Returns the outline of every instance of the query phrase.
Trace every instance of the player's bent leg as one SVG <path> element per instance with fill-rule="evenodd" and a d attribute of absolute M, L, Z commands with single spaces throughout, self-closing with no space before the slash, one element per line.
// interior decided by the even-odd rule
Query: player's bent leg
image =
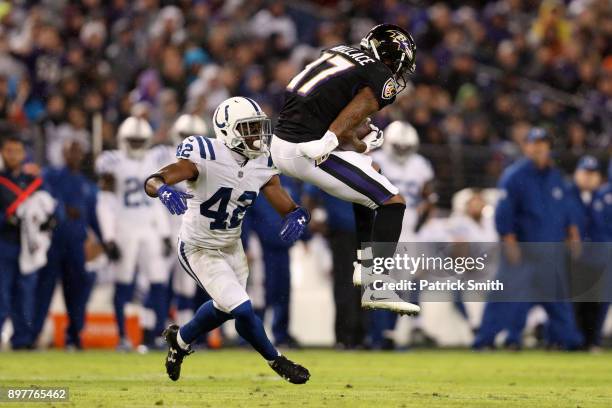
<path fill-rule="evenodd" d="M 272 156 L 275 164 L 284 173 L 315 185 L 330 194 L 343 200 L 358 204 L 373 210 L 377 210 L 372 229 L 372 242 L 397 242 L 401 233 L 401 228 L 405 206 L 404 199 L 398 194 L 399 190 L 383 175 L 378 172 L 372 165 L 372 157 L 355 152 L 347 151 L 335 151 L 323 162 L 316 166 L 314 161 L 298 154 L 296 145 L 275 137 L 271 148 Z M 388 309 L 403 314 L 415 314 L 419 312 L 419 307 L 403 301 L 394 292 L 389 301 L 382 301 L 366 300 L 363 307 Z M 363 273 L 360 268 L 355 279 L 356 283 L 361 283 L 359 278 Z M 364 224 L 363 229 L 365 235 L 368 227 Z"/>
<path fill-rule="evenodd" d="M 183 342 L 186 347 L 202 334 L 210 331 L 218 327 L 226 321 L 231 319 L 232 315 L 224 312 L 216 308 L 213 301 L 209 300 L 200 306 L 191 320 L 180 328 L 180 342 Z"/>
<path fill-rule="evenodd" d="M 260 318 L 255 313 L 249 299 L 243 303 L 239 305 L 231 311 L 231 315 L 234 317 L 236 329 L 239 335 L 252 345 L 254 349 L 260 353 L 267 361 L 271 361 L 280 355 L 277 349 L 271 343 L 266 334 Z"/>
<path fill-rule="evenodd" d="M 304 367 L 291 361 L 279 353 L 269 340 L 265 332 L 262 321 L 255 313 L 249 300 L 234 308 L 231 312 L 236 321 L 236 331 L 255 348 L 268 362 L 271 368 L 281 377 L 294 384 L 303 384 L 307 382 L 310 377 L 309 371 Z"/>
<path fill-rule="evenodd" d="M 386 199 L 377 209 L 372 234 L 372 241 L 376 243 L 386 243 L 386 245 L 374 245 L 372 253 L 372 258 L 386 258 L 393 257 L 395 253 L 397 243 L 401 234 L 404 212 L 406 207 L 404 198 L 398 194 L 396 194 Z M 420 312 L 420 306 L 405 301 L 396 293 L 392 291 L 379 291 L 375 292 L 371 286 L 365 289 L 362 299 L 362 304 L 363 308 L 389 310 L 401 314 L 414 315 Z M 393 281 L 394 279 L 387 275 L 377 275 L 377 279 Z"/>

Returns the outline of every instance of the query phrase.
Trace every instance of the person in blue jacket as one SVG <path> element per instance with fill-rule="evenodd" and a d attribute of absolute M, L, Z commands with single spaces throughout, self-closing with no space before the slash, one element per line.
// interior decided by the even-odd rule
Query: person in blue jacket
<path fill-rule="evenodd" d="M 504 329 L 509 330 L 505 345 L 510 348 L 520 348 L 522 333 L 528 312 L 534 304 L 541 304 L 547 312 L 549 323 L 547 338 L 550 346 L 573 350 L 581 345 L 582 339 L 576 327 L 571 303 L 563 300 L 569 295 L 565 273 L 565 250 L 562 243 L 566 240 L 574 244 L 581 240 L 571 207 L 571 200 L 561 173 L 553 164 L 551 157 L 552 138 L 543 128 L 532 128 L 528 134 L 525 150 L 526 157 L 509 166 L 502 175 L 499 184 L 501 196 L 496 208 L 495 223 L 504 249 L 500 267 L 500 276 L 507 277 L 506 292 L 497 296 L 504 302 L 488 302 L 473 346 L 478 349 L 493 346 L 496 335 Z"/>
<path fill-rule="evenodd" d="M 7 317 L 11 319 L 14 331 L 11 341 L 12 349 L 33 349 L 35 338 L 33 330 L 34 307 L 37 276 L 37 272 L 22 274 L 20 270 L 19 259 L 21 249 L 19 221 L 16 216 L 16 210 L 27 198 L 42 187 L 42 179 L 23 172 L 22 167 L 26 157 L 26 151 L 23 143 L 16 135 L 2 135 L 0 151 L 5 168 L 0 172 L 0 331 Z"/>
<path fill-rule="evenodd" d="M 81 348 L 81 332 L 85 323 L 86 305 L 95 280 L 95 273 L 87 271 L 84 246 L 90 228 L 100 236 L 98 223 L 95 211 L 97 190 L 96 184 L 82 173 L 82 165 L 84 157 L 84 149 L 79 141 L 69 140 L 65 143 L 63 152 L 66 165 L 60 168 L 47 168 L 43 175 L 49 191 L 58 202 L 58 224 L 54 231 L 51 246 L 48 253 L 48 264 L 39 271 L 39 279 L 36 295 L 36 309 L 34 325 L 36 336 L 40 333 L 44 324 L 57 280 L 61 278 L 63 292 L 69 323 L 66 333 L 66 347 Z"/>
<path fill-rule="evenodd" d="M 289 332 L 290 310 L 290 267 L 289 250 L 292 245 L 281 240 L 278 233 L 282 223 L 282 219 L 265 198 L 261 197 L 255 201 L 254 205 L 249 209 L 243 223 L 243 236 L 247 236 L 251 230 L 256 234 L 262 246 L 265 275 L 264 289 L 265 293 L 265 309 L 273 312 L 272 330 L 275 345 L 294 348 L 300 346 Z M 285 190 L 290 194 L 294 201 L 299 203 L 300 193 L 296 180 L 280 174 L 281 183 Z"/>
<path fill-rule="evenodd" d="M 601 331 L 608 304 L 600 301 L 604 298 L 597 295 L 597 287 L 601 282 L 607 265 L 606 258 L 608 247 L 600 242 L 606 242 L 606 237 L 600 233 L 610 228 L 600 214 L 604 207 L 603 201 L 597 197 L 602 186 L 602 178 L 599 161 L 594 156 L 586 155 L 579 160 L 574 173 L 573 179 L 569 186 L 570 196 L 573 200 L 573 209 L 581 240 L 584 244 L 579 258 L 571 262 L 570 276 L 574 311 L 577 325 L 584 339 L 582 347 L 586 350 L 596 349 L 600 346 L 601 338 Z"/>
<path fill-rule="evenodd" d="M 603 184 L 594 192 L 588 214 L 590 221 L 587 225 L 588 240 L 592 242 L 583 254 L 583 264 L 587 261 L 590 268 L 595 268 L 594 276 L 584 277 L 584 266 L 574 272 L 580 282 L 584 282 L 581 288 L 588 290 L 587 302 L 576 303 L 576 313 L 579 325 L 583 331 L 585 339 L 584 348 L 590 350 L 598 350 L 601 346 L 602 331 L 612 296 L 612 200 L 612 165 L 608 170 L 608 182 Z M 599 171 L 599 162 L 597 167 Z"/>

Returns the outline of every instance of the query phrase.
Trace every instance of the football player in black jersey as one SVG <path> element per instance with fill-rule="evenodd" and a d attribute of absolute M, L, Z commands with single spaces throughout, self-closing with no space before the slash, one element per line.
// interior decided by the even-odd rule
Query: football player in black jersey
<path fill-rule="evenodd" d="M 416 46 L 410 34 L 399 26 L 382 24 L 371 29 L 361 42 L 359 49 L 344 45 L 339 45 L 324 51 L 318 59 L 309 64 L 291 80 L 286 89 L 284 106 L 281 110 L 271 146 L 272 160 L 281 172 L 317 186 L 332 195 L 353 203 L 360 249 L 363 243 L 379 242 L 396 243 L 400 236 L 405 203 L 397 188 L 372 167 L 372 159 L 365 154 L 381 146 L 383 141 L 382 132 L 368 121 L 370 116 L 395 100 L 396 95 L 406 87 L 407 76 L 415 71 Z M 363 307 L 389 309 L 399 313 L 414 314 L 419 313 L 419 306 L 402 301 L 395 293 L 385 299 L 366 294 L 362 300 Z M 372 258 L 394 255 L 390 253 L 372 254 L 371 247 L 358 251 L 355 280 L 360 281 L 362 266 L 364 271 L 371 270 Z M 363 123 L 368 123 L 369 133 L 360 140 L 359 128 Z"/>

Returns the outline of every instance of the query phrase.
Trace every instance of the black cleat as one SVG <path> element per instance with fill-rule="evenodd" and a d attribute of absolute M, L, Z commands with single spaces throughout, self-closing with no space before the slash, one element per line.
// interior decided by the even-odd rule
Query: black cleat
<path fill-rule="evenodd" d="M 163 331 L 162 335 L 168 346 L 168 352 L 165 363 L 166 371 L 170 379 L 174 381 L 178 380 L 180 376 L 181 365 L 184 358 L 186 356 L 193 353 L 193 349 L 184 350 L 178 345 L 177 338 L 179 327 L 178 325 L 171 325 Z"/>
<path fill-rule="evenodd" d="M 304 367 L 291 361 L 285 357 L 281 355 L 271 362 L 269 362 L 270 367 L 280 376 L 286 380 L 294 384 L 303 384 L 307 382 L 310 378 L 310 374 L 308 370 Z"/>

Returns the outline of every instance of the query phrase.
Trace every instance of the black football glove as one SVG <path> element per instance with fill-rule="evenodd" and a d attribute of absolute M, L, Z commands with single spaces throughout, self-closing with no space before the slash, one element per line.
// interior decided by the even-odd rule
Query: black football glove
<path fill-rule="evenodd" d="M 104 246 L 105 252 L 110 261 L 114 262 L 119 261 L 121 257 L 121 253 L 118 247 L 114 241 L 109 241 L 104 244 Z"/>

